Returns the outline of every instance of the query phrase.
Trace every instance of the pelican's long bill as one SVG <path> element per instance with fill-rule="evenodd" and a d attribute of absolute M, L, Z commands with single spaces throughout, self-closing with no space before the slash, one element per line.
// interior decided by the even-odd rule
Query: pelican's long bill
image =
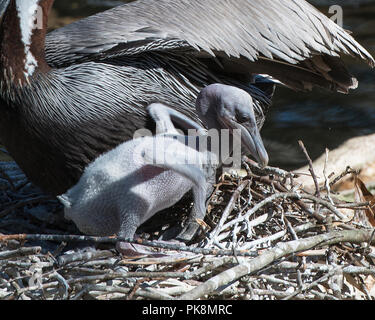
<path fill-rule="evenodd" d="M 245 150 L 247 152 L 251 154 L 263 169 L 268 164 L 269 160 L 268 154 L 265 148 L 257 125 L 250 122 L 251 121 L 240 124 L 237 122 L 227 118 L 221 118 L 221 123 L 231 131 L 237 129 L 241 130 L 241 140 L 242 146 Z"/>

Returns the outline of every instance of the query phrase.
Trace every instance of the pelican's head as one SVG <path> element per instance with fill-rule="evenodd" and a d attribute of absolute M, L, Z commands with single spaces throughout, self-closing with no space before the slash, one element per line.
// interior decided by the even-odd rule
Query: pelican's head
<path fill-rule="evenodd" d="M 257 126 L 253 106 L 253 101 L 251 96 L 244 90 L 231 86 L 220 84 L 213 84 L 204 88 L 200 93 L 198 97 L 196 106 L 198 114 L 205 123 L 209 129 L 229 129 L 231 133 L 236 129 L 241 130 L 241 139 L 242 147 L 255 158 L 258 163 L 263 167 L 267 165 L 269 160 L 267 152 L 265 148 Z"/>

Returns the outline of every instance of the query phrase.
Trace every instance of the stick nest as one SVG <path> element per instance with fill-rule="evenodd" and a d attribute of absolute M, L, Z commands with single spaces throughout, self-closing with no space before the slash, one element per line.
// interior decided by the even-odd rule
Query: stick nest
<path fill-rule="evenodd" d="M 74 299 L 111 299 L 202 299 L 265 300 L 288 299 L 375 299 L 374 230 L 366 220 L 358 218 L 363 211 L 369 208 L 370 203 L 356 203 L 343 201 L 330 191 L 331 184 L 327 180 L 324 188 L 309 192 L 295 182 L 295 175 L 276 168 L 261 169 L 247 159 L 244 172 L 233 174 L 223 174 L 219 179 L 209 203 L 206 221 L 199 221 L 202 227 L 201 236 L 188 246 L 177 245 L 153 245 L 169 256 L 157 258 L 143 257 L 135 259 L 126 259 L 117 253 L 109 238 L 78 237 L 60 237 L 79 233 L 73 224 L 63 219 L 62 209 L 56 200 L 48 198 L 28 182 L 26 178 L 14 163 L 6 162 L 0 164 L 0 299 Z M 191 198 L 187 197 L 173 208 L 157 215 L 139 230 L 150 246 L 169 227 L 184 220 L 191 207 Z M 49 235 L 49 242 L 44 239 L 40 234 Z"/>

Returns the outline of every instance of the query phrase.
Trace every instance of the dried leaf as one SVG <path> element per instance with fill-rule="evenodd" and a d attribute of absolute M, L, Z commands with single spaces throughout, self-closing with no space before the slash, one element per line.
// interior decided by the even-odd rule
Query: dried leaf
<path fill-rule="evenodd" d="M 357 199 L 361 202 L 368 202 L 369 206 L 364 211 L 366 215 L 368 221 L 374 228 L 375 226 L 375 197 L 367 188 L 363 181 L 356 176 L 355 179 L 355 191 L 356 199 Z"/>
<path fill-rule="evenodd" d="M 346 286 L 351 290 L 351 294 L 355 296 L 355 299 L 360 300 L 364 299 L 365 293 L 363 292 L 363 288 L 357 277 L 353 277 L 353 276 L 349 274 L 345 274 L 344 277 L 344 281 Z"/>
<path fill-rule="evenodd" d="M 369 293 L 372 297 L 375 297 L 375 278 L 373 276 L 369 276 L 364 279 L 364 283 Z"/>
<path fill-rule="evenodd" d="M 201 219 L 196 219 L 196 221 L 202 228 L 205 232 L 209 231 L 211 229 L 209 225 Z"/>

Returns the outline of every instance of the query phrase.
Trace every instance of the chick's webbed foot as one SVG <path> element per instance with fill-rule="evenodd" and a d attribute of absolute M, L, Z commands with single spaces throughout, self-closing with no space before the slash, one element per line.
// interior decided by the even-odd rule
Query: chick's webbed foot
<path fill-rule="evenodd" d="M 200 226 L 197 222 L 193 221 L 188 221 L 184 227 L 181 231 L 176 237 L 176 240 L 181 241 L 187 243 L 193 240 L 198 234 L 200 230 Z"/>
<path fill-rule="evenodd" d="M 185 226 L 177 225 L 171 228 L 165 232 L 164 233 L 159 240 L 166 241 L 168 241 L 175 240 L 179 242 L 188 243 L 192 241 L 199 232 L 200 227 L 198 223 L 194 221 L 188 221 Z"/>
<path fill-rule="evenodd" d="M 164 257 L 168 255 L 156 252 L 150 250 L 145 246 L 137 244 L 133 244 L 125 242 L 118 242 L 116 245 L 116 250 L 120 253 L 125 257 L 130 258 L 134 258 L 153 257 L 155 258 Z"/>

